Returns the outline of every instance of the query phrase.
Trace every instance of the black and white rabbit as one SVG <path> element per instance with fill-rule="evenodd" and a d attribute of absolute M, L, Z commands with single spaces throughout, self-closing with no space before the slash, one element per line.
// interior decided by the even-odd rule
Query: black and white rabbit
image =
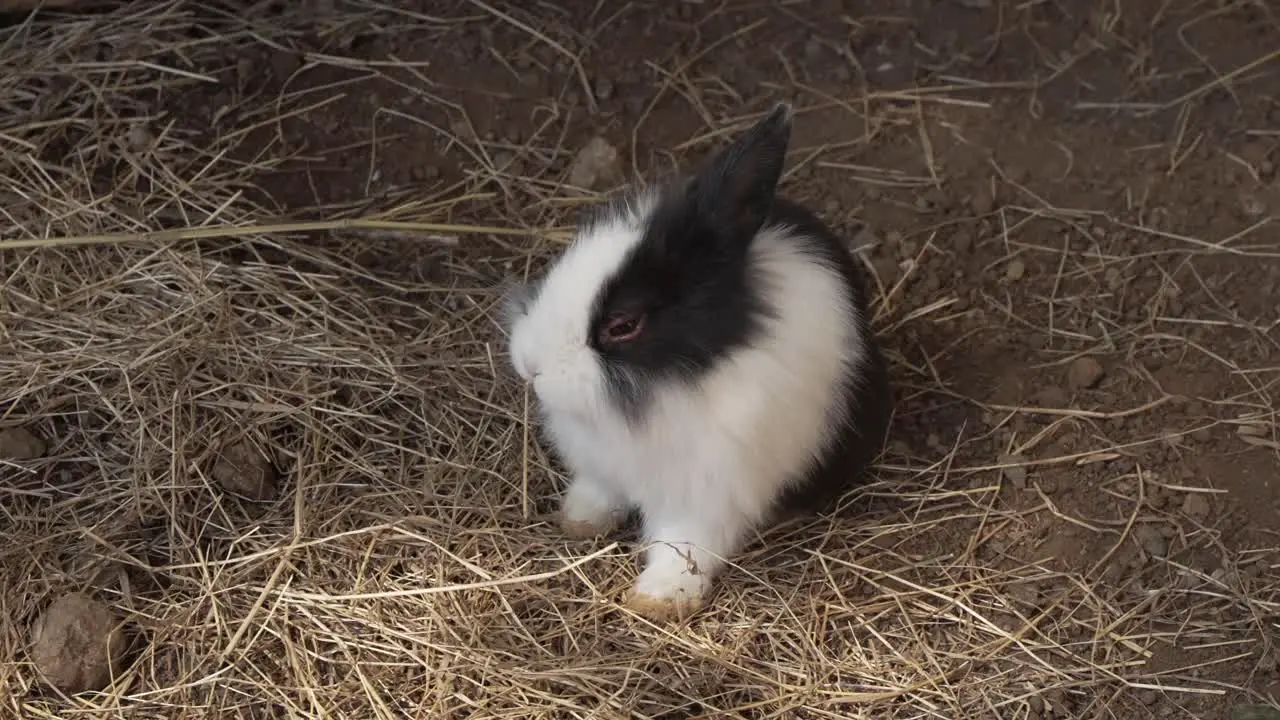
<path fill-rule="evenodd" d="M 808 210 L 775 195 L 791 133 L 791 107 L 781 103 L 691 177 L 619 198 L 582 223 L 572 244 L 540 280 L 509 294 L 506 306 L 512 364 L 521 378 L 533 385 L 545 434 L 572 475 L 559 512 L 563 531 L 578 538 L 608 533 L 633 509 L 640 509 L 648 547 L 645 565 L 626 601 L 631 609 L 653 619 L 686 616 L 703 606 L 718 572 L 755 530 L 785 510 L 812 508 L 845 490 L 881 449 L 891 407 L 885 367 L 870 329 L 864 285 L 846 247 Z"/>

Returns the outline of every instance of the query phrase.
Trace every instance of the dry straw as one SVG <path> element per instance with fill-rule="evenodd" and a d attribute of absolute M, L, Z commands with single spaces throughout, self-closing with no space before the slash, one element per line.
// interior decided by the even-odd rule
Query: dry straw
<path fill-rule="evenodd" d="M 627 613 L 616 602 L 635 571 L 630 544 L 568 542 L 544 519 L 557 484 L 528 435 L 526 400 L 503 367 L 493 286 L 548 253 L 564 235 L 566 200 L 551 178 L 500 175 L 485 146 L 457 138 L 476 166 L 466 183 L 430 194 L 389 193 L 366 205 L 317 208 L 305 218 L 280 218 L 255 187 L 293 153 L 275 139 L 246 151 L 278 118 L 327 101 L 325 91 L 241 98 L 201 132 L 154 102 L 199 92 L 235 61 L 231 48 L 285 47 L 306 22 L 333 33 L 366 21 L 430 35 L 451 21 L 371 2 L 343 3 L 321 18 L 269 18 L 256 8 L 235 14 L 172 0 L 62 18 L 46 13 L 0 32 L 0 426 L 24 425 L 51 440 L 47 458 L 0 466 L 0 715 L 8 717 L 621 718 L 663 717 L 908 718 L 1026 717 L 1031 708 L 1088 715 L 1141 687 L 1178 697 L 1227 691 L 1185 671 L 1153 676 L 1143 663 L 1160 644 L 1221 645 L 1244 655 L 1252 627 L 1216 621 L 1227 610 L 1263 617 L 1276 611 L 1273 589 L 1194 574 L 1176 588 L 1136 594 L 1094 584 L 1095 576 L 1057 574 L 1042 563 L 997 563 L 980 548 L 990 537 L 1024 530 L 1024 516 L 999 510 L 997 460 L 887 458 L 869 489 L 838 514 L 777 530 L 740 559 L 709 610 L 685 626 L 658 626 Z M 136 642 L 126 672 L 106 692 L 66 698 L 43 688 L 26 655 L 27 627 L 54 596 L 76 589 L 94 593 L 127 617 Z M 270 450 L 285 479 L 279 500 L 256 505 L 220 492 L 207 472 L 218 444 L 243 436 Z M 356 261 L 393 243 L 429 273 L 413 278 Z M 929 322 L 945 305 L 901 315 L 890 287 L 879 305 L 886 333 Z M 494 5 L 464 2 L 466 22 L 515 22 L 538 42 L 554 42 Z M 391 78 L 388 67 L 315 53 L 304 60 Z M 851 166 L 867 182 L 926 184 L 934 180 Z M 975 104 L 933 89 L 895 99 Z M 678 91 L 685 65 L 675 65 L 662 92 Z M 1126 527 L 1095 529 L 1123 540 Z"/>

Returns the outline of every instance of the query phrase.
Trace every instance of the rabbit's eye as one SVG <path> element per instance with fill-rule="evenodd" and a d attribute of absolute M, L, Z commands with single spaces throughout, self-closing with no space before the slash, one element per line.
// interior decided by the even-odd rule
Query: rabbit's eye
<path fill-rule="evenodd" d="M 641 332 L 644 326 L 645 315 L 638 313 L 615 313 L 606 320 L 599 333 L 600 339 L 603 343 L 615 344 L 628 342 L 635 339 Z"/>

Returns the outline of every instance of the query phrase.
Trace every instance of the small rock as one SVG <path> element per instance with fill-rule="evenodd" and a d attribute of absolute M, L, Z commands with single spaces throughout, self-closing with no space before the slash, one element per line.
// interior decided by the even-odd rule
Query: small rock
<path fill-rule="evenodd" d="M 453 136 L 457 138 L 459 142 L 467 142 L 474 141 L 477 137 L 471 124 L 464 119 L 457 118 L 450 121 L 450 131 Z"/>
<path fill-rule="evenodd" d="M 1069 365 L 1067 378 L 1069 386 L 1075 389 L 1087 389 L 1095 387 L 1101 380 L 1105 374 L 1104 367 L 1095 359 L 1087 356 L 1078 358 Z"/>
<path fill-rule="evenodd" d="M 1241 209 L 1245 216 L 1252 218 L 1256 218 L 1265 214 L 1267 210 L 1266 206 L 1260 198 L 1252 194 L 1246 193 L 1241 195 L 1240 200 Z"/>
<path fill-rule="evenodd" d="M 1212 434 L 1208 427 L 1201 427 L 1194 430 L 1190 435 L 1192 439 L 1198 442 L 1209 442 L 1212 438 Z"/>
<path fill-rule="evenodd" d="M 1207 497 L 1201 493 L 1189 493 L 1184 499 L 1182 506 L 1182 510 L 1185 514 L 1194 519 L 1201 520 L 1206 519 L 1209 515 L 1211 511 L 1211 506 Z"/>
<path fill-rule="evenodd" d="M 1005 278 L 1011 282 L 1015 282 L 1024 277 L 1026 268 L 1024 263 L 1021 259 L 1015 258 L 1007 264 L 1005 271 Z"/>
<path fill-rule="evenodd" d="M 1020 464 L 1026 462 L 1026 458 L 1019 455 L 1002 455 L 998 460 L 998 464 L 1003 465 L 1009 465 L 1009 467 L 1002 467 L 1002 473 L 1005 478 L 1011 482 L 1017 490 L 1025 489 L 1028 472 L 1025 466 Z"/>
<path fill-rule="evenodd" d="M 1159 694 L 1154 690 L 1147 689 L 1138 694 L 1139 701 L 1148 706 L 1155 705 L 1159 698 Z"/>
<path fill-rule="evenodd" d="M 618 150 L 602 137 L 596 136 L 591 139 L 578 153 L 570 168 L 568 182 L 575 187 L 594 190 L 621 178 Z"/>
<path fill-rule="evenodd" d="M 43 440 L 25 428 L 19 427 L 0 429 L 0 459 L 13 460 L 28 460 L 43 457 L 47 451 L 47 443 Z"/>
<path fill-rule="evenodd" d="M 246 440 L 242 440 L 223 447 L 220 451 L 211 471 L 213 477 L 225 490 L 255 501 L 267 501 L 275 498 L 278 487 L 278 475 L 272 463 L 257 450 L 254 445 Z"/>
<path fill-rule="evenodd" d="M 49 684 L 71 694 L 104 688 L 119 670 L 127 640 L 118 619 L 108 607 L 81 593 L 71 593 L 56 600 L 36 622 L 31 635 L 32 648 L 31 655 L 34 664 Z"/>
<path fill-rule="evenodd" d="M 507 170 L 515 159 L 514 153 L 504 150 L 494 153 L 492 158 L 494 167 L 496 171 L 501 172 Z"/>
<path fill-rule="evenodd" d="M 1150 524 L 1144 524 L 1137 527 L 1134 531 L 1134 538 L 1149 556 L 1161 558 L 1165 557 L 1168 549 L 1167 540 L 1158 528 Z"/>
<path fill-rule="evenodd" d="M 1119 290 L 1124 285 L 1125 281 L 1122 272 L 1117 268 L 1113 267 L 1109 267 L 1104 274 L 1107 285 L 1110 290 L 1115 291 Z"/>
<path fill-rule="evenodd" d="M 148 149 L 154 141 L 154 136 L 146 125 L 142 123 L 137 123 L 132 126 L 126 134 L 125 139 L 125 144 L 129 151 L 136 153 L 140 153 Z"/>

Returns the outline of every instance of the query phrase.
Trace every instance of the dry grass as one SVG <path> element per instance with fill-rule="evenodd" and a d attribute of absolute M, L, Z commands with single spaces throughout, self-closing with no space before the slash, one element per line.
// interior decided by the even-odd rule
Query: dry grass
<path fill-rule="evenodd" d="M 933 718 L 1022 717 L 1070 706 L 1087 718 L 1128 694 L 1149 689 L 1174 698 L 1227 692 L 1192 668 L 1157 674 L 1143 664 L 1160 645 L 1222 646 L 1222 663 L 1255 652 L 1252 639 L 1278 611 L 1275 575 L 1252 555 L 1234 555 L 1222 577 L 1183 568 L 1178 584 L 1141 594 L 1102 584 L 1096 572 L 1064 573 L 989 550 L 993 537 L 1026 538 L 1034 515 L 1059 512 L 1051 498 L 1015 513 L 1000 502 L 1001 460 L 980 449 L 995 427 L 924 459 L 892 452 L 847 511 L 778 529 L 741 558 L 708 611 L 685 626 L 657 627 L 616 604 L 635 570 L 630 544 L 565 542 L 545 518 L 557 485 L 528 435 L 526 399 L 503 367 L 502 340 L 493 320 L 494 286 L 563 239 L 568 205 L 554 178 L 503 175 L 485 144 L 457 139 L 476 160 L 474 178 L 429 198 L 393 193 L 363 207 L 316 207 L 308 219 L 279 217 L 254 186 L 293 155 L 271 131 L 279 118 L 326 101 L 322 91 L 240 99 L 211 133 L 195 133 L 151 102 L 199 89 L 237 46 L 287 44 L 298 28 L 249 13 L 234 18 L 185 2 L 162 2 L 0 30 L 0 427 L 23 425 L 52 440 L 46 459 L 0 464 L 0 712 L 11 717 L 623 718 L 704 716 Z M 67 698 L 42 688 L 25 654 L 27 627 L 52 597 L 77 588 L 93 593 L 127 616 L 136 641 L 127 671 L 104 693 Z M 222 493 L 208 474 L 213 449 L 244 436 L 271 450 L 286 482 L 279 500 L 258 505 Z M 361 246 L 386 241 L 390 231 L 443 273 L 414 281 L 351 262 Z M 910 309 L 901 283 L 884 289 L 878 308 L 885 333 L 905 333 L 953 313 L 950 302 Z M 1152 482 L 1140 468 L 1116 481 L 1131 515 L 1118 523 L 1072 519 L 1122 544 L 1138 518 L 1149 519 Z M 326 31 L 340 33 L 364 14 L 426 32 L 446 21 L 365 4 L 323 18 Z M 957 396 L 929 365 L 894 355 L 907 398 Z M 1102 324 L 1107 335 L 1064 338 L 1115 352 L 1154 340 L 1150 328 Z M 872 182 L 926 187 L 940 178 L 881 169 L 818 160 Z M 1259 392 L 1240 401 L 1251 421 L 1275 429 L 1266 391 L 1272 375 L 1251 375 Z M 1038 459 L 1041 464 L 1085 463 L 1133 444 L 1104 440 L 1077 454 Z M 1069 227 L 1080 215 L 1038 205 L 1004 215 L 1010 224 L 1056 218 Z M 1061 274 L 1080 276 L 1143 257 L 1074 258 Z M 536 33 L 530 21 L 475 0 L 472 21 L 495 18 Z M 893 121 L 910 125 L 929 103 L 983 104 L 923 90 L 914 109 Z M 1003 407 L 964 398 L 1006 422 L 1019 413 L 1055 415 L 1054 408 Z M 668 67 L 666 93 L 688 88 L 691 60 Z M 1062 422 L 1094 422 L 1117 414 L 1061 411 Z M 545 137 L 522 153 L 565 153 Z M 866 110 L 852 103 L 820 101 L 807 108 Z M 510 208 L 516 195 L 532 209 L 517 215 L 484 208 Z M 1158 397 L 1122 412 L 1147 413 L 1165 400 Z M 720 134 L 709 113 L 699 143 Z M 1026 454 L 1038 438 L 1020 439 L 1009 455 Z M 312 56 L 309 62 L 360 65 L 340 58 Z M 1195 252 L 1226 251 L 1201 241 Z"/>

